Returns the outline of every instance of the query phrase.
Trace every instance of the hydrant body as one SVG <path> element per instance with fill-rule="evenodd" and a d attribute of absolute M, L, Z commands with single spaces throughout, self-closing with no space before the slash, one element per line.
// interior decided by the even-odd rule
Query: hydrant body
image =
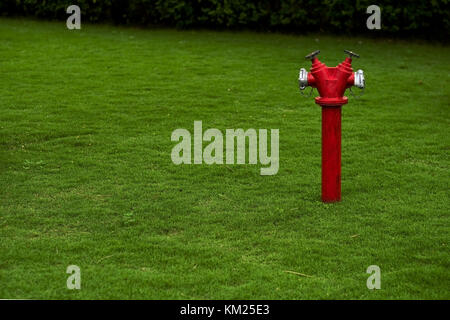
<path fill-rule="evenodd" d="M 322 201 L 327 202 L 335 202 L 341 200 L 341 106 L 322 106 L 322 175 L 322 188 L 321 192 L 322 196 Z"/>
<path fill-rule="evenodd" d="M 311 58 L 312 66 L 308 74 L 305 69 L 301 69 L 299 78 L 301 91 L 307 86 L 318 89 L 319 95 L 314 101 L 322 107 L 322 201 L 327 202 L 335 202 L 341 200 L 341 112 L 342 106 L 348 102 L 348 98 L 344 96 L 345 90 L 355 85 L 360 88 L 364 88 L 364 78 L 362 70 L 358 70 L 355 74 L 351 66 L 352 56 L 358 56 L 352 52 L 347 52 L 350 56 L 346 58 L 343 62 L 336 67 L 328 67 L 319 61 L 315 56 L 320 52 L 318 50 L 305 58 Z"/>

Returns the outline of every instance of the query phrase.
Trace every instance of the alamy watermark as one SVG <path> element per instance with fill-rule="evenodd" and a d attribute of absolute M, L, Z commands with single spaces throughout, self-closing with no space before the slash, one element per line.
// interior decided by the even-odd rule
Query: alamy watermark
<path fill-rule="evenodd" d="M 67 18 L 66 23 L 66 25 L 69 30 L 77 29 L 81 29 L 81 11 L 79 6 L 75 5 L 71 5 L 67 8 L 66 13 L 68 14 L 72 14 Z"/>
<path fill-rule="evenodd" d="M 372 290 L 375 289 L 381 289 L 381 270 L 379 266 L 375 265 L 372 265 L 367 268 L 366 273 L 370 274 L 370 275 L 367 280 L 366 283 L 367 288 Z"/>
<path fill-rule="evenodd" d="M 81 11 L 79 5 L 70 5 L 66 10 L 66 14 L 71 14 L 66 21 L 66 25 L 69 30 L 77 29 L 77 30 L 81 29 Z M 366 25 L 369 30 L 377 29 L 377 30 L 381 29 L 381 10 L 379 6 L 375 5 L 371 5 L 367 7 L 366 12 L 367 14 L 371 14 L 366 21 Z"/>
<path fill-rule="evenodd" d="M 369 30 L 372 30 L 377 29 L 377 30 L 381 29 L 381 10 L 379 6 L 375 5 L 369 5 L 371 6 L 367 7 L 366 12 L 367 14 L 371 14 L 368 18 L 366 22 L 366 25 Z"/>
<path fill-rule="evenodd" d="M 72 290 L 77 289 L 77 290 L 81 289 L 81 272 L 80 268 L 76 265 L 69 265 L 66 270 L 66 273 L 71 274 L 67 279 L 66 283 L 67 289 Z"/>
<path fill-rule="evenodd" d="M 177 165 L 182 164 L 200 164 L 204 163 L 209 165 L 214 164 L 246 164 L 246 142 L 248 139 L 248 164 L 257 164 L 259 159 L 260 164 L 267 166 L 260 169 L 260 175 L 274 175 L 278 172 L 279 166 L 279 129 L 270 129 L 270 156 L 268 153 L 268 129 L 262 129 L 257 130 L 249 128 L 245 131 L 242 129 L 226 129 L 225 138 L 225 158 L 224 155 L 224 136 L 219 129 L 212 128 L 207 129 L 203 134 L 202 121 L 194 121 L 194 125 L 193 144 L 191 134 L 187 129 L 177 129 L 172 132 L 171 141 L 175 141 L 179 142 L 173 148 L 171 154 L 172 162 Z M 210 143 L 203 148 L 203 141 Z M 235 141 L 237 151 L 235 160 Z M 193 160 L 192 157 L 192 143 L 193 145 Z"/>

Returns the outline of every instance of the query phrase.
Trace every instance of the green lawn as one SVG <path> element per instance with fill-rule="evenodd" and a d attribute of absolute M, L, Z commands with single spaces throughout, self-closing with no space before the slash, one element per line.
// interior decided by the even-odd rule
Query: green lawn
<path fill-rule="evenodd" d="M 449 299 L 450 123 L 450 47 L 398 41 L 338 37 L 196 31 L 152 30 L 83 24 L 80 31 L 68 31 L 64 22 L 43 22 L 1 18 L 0 23 L 0 189 L 0 298 L 125 299 L 427 299 Z M 300 96 L 297 85 L 298 69 L 311 64 L 302 57 L 319 48 L 321 61 L 334 66 L 344 59 L 343 48 L 355 51 L 362 56 L 352 65 L 365 71 L 367 89 L 361 100 L 350 97 L 342 113 L 342 203 L 324 205 L 320 200 L 320 109 L 312 99 Z M 260 176 L 261 165 L 173 165 L 170 155 L 175 142 L 170 139 L 173 129 L 186 128 L 192 132 L 194 120 L 203 120 L 203 128 L 280 129 L 280 167 L 277 175 Z M 82 290 L 66 289 L 66 268 L 73 263 L 81 268 Z M 381 269 L 381 290 L 367 290 L 367 266 L 378 265 Z M 284 271 L 300 272 L 311 277 L 298 276 Z"/>

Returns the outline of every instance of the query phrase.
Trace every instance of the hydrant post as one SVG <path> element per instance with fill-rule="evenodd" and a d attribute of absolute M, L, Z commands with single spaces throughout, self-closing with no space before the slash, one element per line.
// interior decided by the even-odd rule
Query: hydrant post
<path fill-rule="evenodd" d="M 321 51 L 316 51 L 304 57 L 311 60 L 312 64 L 309 74 L 304 68 L 300 68 L 299 79 L 299 84 L 300 90 L 304 90 L 308 86 L 318 89 L 319 96 L 315 98 L 315 102 L 322 107 L 322 201 L 327 202 L 335 202 L 341 200 L 341 112 L 342 106 L 348 102 L 348 98 L 344 96 L 345 90 L 354 86 L 364 89 L 365 83 L 363 71 L 359 70 L 354 73 L 351 65 L 353 57 L 360 57 L 355 53 L 345 50 L 349 56 L 340 64 L 336 67 L 328 67 L 319 61 L 317 56 Z"/>
<path fill-rule="evenodd" d="M 341 200 L 341 106 L 332 107 L 330 106 L 324 106 L 322 109 L 322 201 L 327 202 L 335 202 Z"/>

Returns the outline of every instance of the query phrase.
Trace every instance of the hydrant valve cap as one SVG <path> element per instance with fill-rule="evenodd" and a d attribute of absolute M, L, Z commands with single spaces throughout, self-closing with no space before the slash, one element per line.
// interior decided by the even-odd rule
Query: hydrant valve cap
<path fill-rule="evenodd" d="M 299 77 L 298 82 L 299 80 L 299 86 L 300 90 L 304 90 L 308 84 L 307 80 L 308 74 L 308 73 L 305 68 L 301 68 L 299 72 Z"/>
<path fill-rule="evenodd" d="M 359 88 L 362 89 L 366 88 L 365 87 L 365 80 L 363 70 L 359 69 L 361 70 L 356 71 L 354 75 L 354 85 Z"/>
<path fill-rule="evenodd" d="M 360 56 L 356 53 L 349 50 L 344 50 L 345 53 L 348 54 L 351 59 L 354 57 L 359 58 Z"/>
<path fill-rule="evenodd" d="M 320 52 L 320 50 L 317 50 L 311 53 L 306 56 L 305 55 L 305 59 L 310 60 L 314 59 L 316 55 L 317 56 Z"/>

